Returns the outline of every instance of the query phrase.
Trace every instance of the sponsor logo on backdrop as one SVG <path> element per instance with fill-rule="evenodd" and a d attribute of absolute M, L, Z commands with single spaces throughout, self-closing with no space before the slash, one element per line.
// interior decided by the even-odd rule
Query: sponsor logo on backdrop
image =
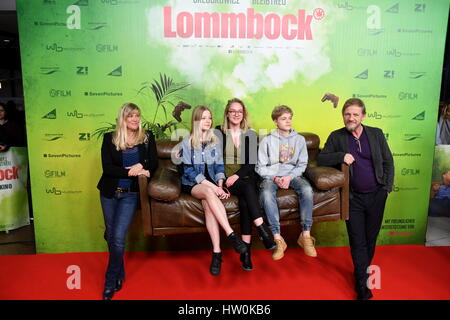
<path fill-rule="evenodd" d="M 404 136 L 403 140 L 406 141 L 412 141 L 423 138 L 421 134 L 413 134 L 407 133 L 409 134 L 404 134 Z"/>
<path fill-rule="evenodd" d="M 420 153 L 411 153 L 408 152 L 404 153 L 393 153 L 393 156 L 396 157 L 420 157 L 423 155 Z"/>
<path fill-rule="evenodd" d="M 81 141 L 90 141 L 91 137 L 91 134 L 89 133 L 78 133 L 79 139 Z"/>
<path fill-rule="evenodd" d="M 416 120 L 421 121 L 425 119 L 425 111 L 422 112 L 412 118 L 412 120 Z"/>
<path fill-rule="evenodd" d="M 396 30 L 400 33 L 417 33 L 428 34 L 432 34 L 433 32 L 433 30 L 425 29 L 410 29 L 400 28 Z"/>
<path fill-rule="evenodd" d="M 414 12 L 415 10 L 415 12 L 424 13 L 426 8 L 426 4 L 422 3 L 420 4 L 416 3 L 415 6 Z"/>
<path fill-rule="evenodd" d="M 81 75 L 83 76 L 88 75 L 88 66 L 77 66 L 76 69 L 76 73 L 77 75 Z"/>
<path fill-rule="evenodd" d="M 92 113 L 85 113 L 79 112 L 79 111 L 75 109 L 73 112 L 67 112 L 67 116 L 69 117 L 81 119 L 87 117 L 101 117 L 105 115 L 104 113 L 100 114 Z"/>
<path fill-rule="evenodd" d="M 339 9 L 343 9 L 351 11 L 354 10 L 364 10 L 367 8 L 364 6 L 356 6 L 354 3 L 346 1 L 340 1 L 342 2 L 338 2 L 337 6 Z"/>
<path fill-rule="evenodd" d="M 58 154 L 48 153 L 44 153 L 43 156 L 45 158 L 81 158 L 81 154 L 72 154 L 62 153 Z"/>
<path fill-rule="evenodd" d="M 379 111 L 375 111 L 371 113 L 367 113 L 367 117 L 370 119 L 371 119 L 379 120 L 384 119 L 401 118 L 401 115 L 388 114 L 384 114 L 377 112 Z"/>
<path fill-rule="evenodd" d="M 368 74 L 368 69 L 365 70 L 353 78 L 359 79 L 363 79 L 364 80 L 368 79 L 369 75 Z"/>
<path fill-rule="evenodd" d="M 63 47 L 63 46 L 56 43 L 52 43 L 54 44 L 47 44 L 46 47 L 47 50 L 55 52 L 72 51 L 81 51 L 85 49 L 86 48 L 81 47 L 77 48 L 78 47 Z"/>
<path fill-rule="evenodd" d="M 34 21 L 34 26 L 45 27 L 66 27 L 66 23 L 65 22 L 49 21 Z"/>
<path fill-rule="evenodd" d="M 399 57 L 406 56 L 419 56 L 420 54 L 421 53 L 413 52 L 409 52 L 401 51 L 395 48 L 394 49 L 390 49 L 386 51 L 387 56 L 391 56 L 399 58 Z"/>
<path fill-rule="evenodd" d="M 72 94 L 71 90 L 51 89 L 49 91 L 49 96 L 54 98 L 55 97 L 70 97 L 72 96 L 71 92 Z"/>
<path fill-rule="evenodd" d="M 79 190 L 64 190 L 58 189 L 55 187 L 46 187 L 46 189 L 45 189 L 47 194 L 55 195 L 56 196 L 68 194 L 80 194 L 83 192 Z"/>
<path fill-rule="evenodd" d="M 393 185 L 392 190 L 394 192 L 412 191 L 420 190 L 419 189 L 418 187 L 399 187 L 395 185 Z"/>
<path fill-rule="evenodd" d="M 365 94 L 355 93 L 351 96 L 354 98 L 366 99 L 370 98 L 377 99 L 384 99 L 388 97 L 387 95 L 379 94 Z"/>
<path fill-rule="evenodd" d="M 410 72 L 409 74 L 409 78 L 412 79 L 418 79 L 424 77 L 426 74 L 426 72 Z"/>
<path fill-rule="evenodd" d="M 381 229 L 388 229 L 392 230 L 405 229 L 415 229 L 415 219 L 385 219 Z M 414 235 L 414 232 L 389 231 L 389 235 L 392 236 L 407 236 Z"/>
<path fill-rule="evenodd" d="M 51 110 L 49 113 L 48 113 L 41 118 L 43 119 L 49 119 L 53 120 L 57 118 L 56 109 Z"/>
<path fill-rule="evenodd" d="M 50 75 L 60 71 L 60 68 L 58 67 L 40 67 L 40 74 L 46 75 Z"/>
<path fill-rule="evenodd" d="M 98 92 L 86 91 L 85 93 L 84 91 L 84 96 L 98 97 L 111 96 L 123 96 L 123 93 L 121 92 L 108 92 L 104 91 L 102 92 Z"/>
<path fill-rule="evenodd" d="M 56 0 L 43 0 L 43 4 L 46 5 L 54 5 L 56 4 Z"/>
<path fill-rule="evenodd" d="M 48 133 L 44 134 L 44 140 L 49 142 L 56 141 L 63 138 L 64 134 L 60 133 Z"/>
<path fill-rule="evenodd" d="M 15 180 L 19 179 L 19 170 L 23 169 L 22 168 L 22 165 L 17 165 L 19 166 L 12 166 L 11 168 L 1 169 L 0 170 L 0 181 L 6 181 Z"/>
<path fill-rule="evenodd" d="M 114 44 L 97 44 L 96 47 L 96 51 L 100 53 L 109 53 L 118 52 L 119 50 L 119 46 Z"/>
<path fill-rule="evenodd" d="M 393 70 L 384 70 L 384 78 L 389 79 L 393 79 L 395 76 L 395 71 Z"/>
<path fill-rule="evenodd" d="M 129 5 L 130 4 L 137 4 L 141 2 L 137 0 L 101 0 L 101 3 L 107 5 L 111 5 L 113 6 L 125 4 Z M 194 0 L 194 3 L 198 2 L 198 0 Z M 238 0 L 233 0 L 236 1 L 240 1 Z M 285 3 L 286 0 L 284 0 Z"/>
<path fill-rule="evenodd" d="M 420 169 L 403 168 L 402 167 L 401 174 L 401 175 L 406 176 L 415 176 L 420 174 Z"/>
<path fill-rule="evenodd" d="M 105 22 L 90 22 L 88 23 L 89 27 L 89 30 L 95 30 L 93 31 L 102 30 L 106 28 L 107 28 L 108 24 Z"/>
<path fill-rule="evenodd" d="M 113 76 L 122 76 L 122 66 L 120 66 L 118 67 L 106 75 Z"/>
<path fill-rule="evenodd" d="M 418 94 L 417 93 L 405 92 L 399 92 L 398 96 L 399 100 L 416 100 L 418 98 Z"/>
<path fill-rule="evenodd" d="M 395 14 L 399 13 L 399 3 L 396 4 L 388 9 L 387 8 L 386 12 L 391 13 L 395 13 Z"/>
<path fill-rule="evenodd" d="M 75 2 L 74 5 L 81 6 L 88 6 L 89 4 L 89 0 L 79 0 Z"/>
<path fill-rule="evenodd" d="M 254 8 L 249 8 L 244 12 L 238 13 L 232 12 L 228 13 L 210 12 L 197 12 L 193 13 L 185 11 L 178 13 L 172 13 L 172 7 L 165 6 L 163 10 L 164 28 L 164 38 L 231 38 L 260 39 L 264 37 L 270 40 L 278 39 L 281 37 L 287 40 L 313 40 L 311 25 L 313 18 L 320 21 L 325 16 L 325 12 L 320 8 L 315 9 L 313 15 L 307 14 L 305 10 L 301 9 L 297 10 L 297 14 L 280 15 L 275 13 L 255 13 Z"/>
<path fill-rule="evenodd" d="M 373 5 L 369 5 L 371 6 L 368 6 L 366 11 L 368 15 L 366 25 L 369 32 L 369 35 L 374 36 L 380 35 L 384 32 L 384 28 L 381 27 L 381 10 L 379 6 Z"/>
<path fill-rule="evenodd" d="M 359 48 L 357 51 L 358 56 L 367 56 L 371 57 L 373 56 L 377 56 L 378 52 L 378 50 L 374 49 L 363 48 Z"/>
<path fill-rule="evenodd" d="M 65 178 L 66 176 L 66 171 L 54 170 L 45 170 L 44 173 L 45 178 Z"/>

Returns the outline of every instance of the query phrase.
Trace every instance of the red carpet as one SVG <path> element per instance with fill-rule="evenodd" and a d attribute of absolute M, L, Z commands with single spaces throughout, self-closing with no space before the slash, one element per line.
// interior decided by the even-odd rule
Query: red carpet
<path fill-rule="evenodd" d="M 250 272 L 242 271 L 238 254 L 229 250 L 224 251 L 222 271 L 218 278 L 209 275 L 210 251 L 140 252 L 126 254 L 126 270 L 127 276 L 123 289 L 114 296 L 114 300 L 125 299 L 222 300 L 253 300 L 354 299 L 352 276 L 352 267 L 349 248 L 339 248 L 318 248 L 319 258 L 308 258 L 300 248 L 288 248 L 285 257 L 277 262 L 271 259 L 271 252 L 264 250 L 252 250 L 254 270 Z M 71 254 L 52 254 L 0 256 L 0 300 L 19 299 L 100 299 L 104 281 L 104 273 L 107 262 L 107 253 L 75 253 Z M 450 247 L 429 247 L 405 245 L 403 246 L 378 246 L 373 264 L 381 267 L 381 289 L 373 289 L 374 300 L 385 299 L 450 299 Z M 81 270 L 81 289 L 68 290 L 66 283 L 69 275 L 66 271 L 69 265 L 78 265 Z"/>

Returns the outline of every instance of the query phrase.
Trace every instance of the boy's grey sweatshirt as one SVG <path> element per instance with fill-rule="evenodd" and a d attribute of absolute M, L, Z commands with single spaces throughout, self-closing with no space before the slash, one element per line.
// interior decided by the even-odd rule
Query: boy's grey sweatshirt
<path fill-rule="evenodd" d="M 289 175 L 293 178 L 301 176 L 306 169 L 308 158 L 306 143 L 304 137 L 298 134 L 295 130 L 291 129 L 290 134 L 286 137 L 279 135 L 278 129 L 275 129 L 267 136 L 263 138 L 259 145 L 258 156 L 258 162 L 255 169 L 258 174 L 263 178 L 273 180 L 276 176 L 280 177 Z"/>

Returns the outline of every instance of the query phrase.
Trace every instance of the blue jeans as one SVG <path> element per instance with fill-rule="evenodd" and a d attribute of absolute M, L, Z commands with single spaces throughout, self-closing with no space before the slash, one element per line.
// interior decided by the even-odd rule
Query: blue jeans
<path fill-rule="evenodd" d="M 101 195 L 100 197 L 104 218 L 106 230 L 105 235 L 109 250 L 109 261 L 106 273 L 106 277 L 105 288 L 114 288 L 118 279 L 124 279 L 125 277 L 123 255 L 124 257 L 126 235 L 137 207 L 138 201 L 138 192 L 126 192 L 124 193 L 118 193 L 112 198 L 107 198 Z"/>
<path fill-rule="evenodd" d="M 301 177 L 297 177 L 292 179 L 288 188 L 295 190 L 299 197 L 299 204 L 300 220 L 303 231 L 310 231 L 313 223 L 312 217 L 313 205 L 313 191 L 311 186 L 305 178 Z M 265 179 L 260 183 L 260 202 L 265 212 L 270 225 L 269 227 L 273 234 L 280 234 L 280 222 L 279 224 L 280 216 L 277 202 L 276 193 L 279 188 L 273 180 Z"/>

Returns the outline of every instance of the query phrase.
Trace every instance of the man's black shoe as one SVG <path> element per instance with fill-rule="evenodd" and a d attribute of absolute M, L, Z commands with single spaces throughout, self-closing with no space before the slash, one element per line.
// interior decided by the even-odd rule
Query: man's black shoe
<path fill-rule="evenodd" d="M 124 280 L 125 279 L 118 279 L 116 283 L 115 292 L 117 292 L 121 290 Z"/>
<path fill-rule="evenodd" d="M 229 236 L 228 234 L 228 238 L 232 244 L 236 252 L 240 253 L 244 253 L 247 251 L 247 247 L 245 243 L 240 239 L 236 233 L 237 232 L 232 232 Z"/>
<path fill-rule="evenodd" d="M 215 276 L 216 276 L 220 273 L 221 269 L 222 257 L 222 253 L 217 253 L 213 252 L 212 257 L 212 261 L 210 267 L 210 273 Z"/>
<path fill-rule="evenodd" d="M 105 288 L 103 292 L 103 300 L 111 300 L 113 298 L 115 291 L 115 289 L 113 288 Z"/>

